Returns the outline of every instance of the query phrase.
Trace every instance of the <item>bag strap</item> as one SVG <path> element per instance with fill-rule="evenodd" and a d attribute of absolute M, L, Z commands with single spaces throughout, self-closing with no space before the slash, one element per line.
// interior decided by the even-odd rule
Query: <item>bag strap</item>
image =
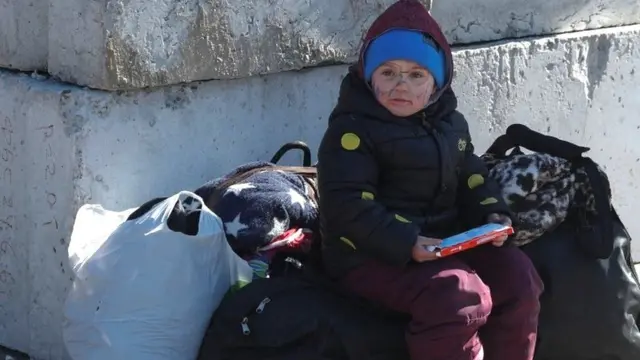
<path fill-rule="evenodd" d="M 293 173 L 307 177 L 313 177 L 317 176 L 317 168 L 313 167 L 295 166 L 286 166 L 276 165 L 272 168 L 274 169 Z"/>
<path fill-rule="evenodd" d="M 589 254 L 598 259 L 605 259 L 610 257 L 614 246 L 614 230 L 613 221 L 616 214 L 612 214 L 612 209 L 610 201 L 611 192 L 609 180 L 600 172 L 597 165 L 591 158 L 583 157 L 576 161 L 574 166 L 582 168 L 586 173 L 594 198 L 596 212 L 594 222 L 594 226 L 585 218 L 586 214 L 581 214 L 583 223 L 580 230 L 580 235 L 577 240 L 581 243 L 583 249 Z"/>
<path fill-rule="evenodd" d="M 588 147 L 579 146 L 575 144 L 549 135 L 545 135 L 535 131 L 522 124 L 513 124 L 508 127 L 505 134 L 497 138 L 492 144 L 486 152 L 500 157 L 504 157 L 509 149 L 516 147 L 522 147 L 534 152 L 544 153 L 568 160 L 573 160 L 581 157 L 582 154 L 590 150 Z"/>

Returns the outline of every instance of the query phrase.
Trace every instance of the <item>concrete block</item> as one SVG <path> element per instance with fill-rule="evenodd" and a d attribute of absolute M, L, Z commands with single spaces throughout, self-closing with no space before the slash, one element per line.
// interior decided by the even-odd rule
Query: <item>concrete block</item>
<path fill-rule="evenodd" d="M 150 87 L 200 80 L 240 78 L 258 74 L 272 73 L 317 65 L 324 62 L 344 61 L 353 55 L 363 33 L 378 14 L 397 0 L 282 0 L 270 1 L 256 0 L 232 2 L 221 0 L 146 1 L 104 0 L 89 2 L 82 0 L 52 0 L 50 31 L 67 36 L 51 37 L 49 63 L 51 73 L 71 83 L 102 89 L 124 89 Z M 421 0 L 428 6 L 431 0 Z"/>
<path fill-rule="evenodd" d="M 48 43 L 48 16 L 49 0 L 0 0 L 0 68 L 8 68 L 26 71 L 47 69 Z"/>
<path fill-rule="evenodd" d="M 324 63 L 352 61 L 355 57 L 362 33 L 376 16 L 396 0 L 349 0 L 315 1 L 291 0 L 230 2 L 219 0 L 203 3 L 196 0 L 147 2 L 135 2 L 120 0 L 86 2 L 81 0 L 53 0 L 51 7 L 50 33 L 69 35 L 62 37 L 51 37 L 49 63 L 51 72 L 65 81 L 100 89 L 128 89 L 159 86 L 197 80 L 238 78 L 304 68 Z M 433 4 L 433 14 L 441 23 L 451 42 L 466 43 L 614 26 L 640 22 L 640 3 L 636 0 L 562 0 L 557 2 L 493 0 L 489 2 L 465 2 L 437 1 Z"/>
<path fill-rule="evenodd" d="M 301 139 L 317 149 L 346 67 L 336 66 L 245 79 L 195 83 L 150 90 L 110 92 L 90 90 L 8 72 L 0 72 L 0 194 L 5 194 L 0 207 L 0 338 L 0 344 L 29 353 L 37 359 L 67 359 L 61 337 L 62 305 L 72 278 L 67 262 L 66 248 L 75 211 L 83 203 L 101 203 L 108 209 L 122 210 L 154 197 L 192 188 L 249 160 L 268 159 L 283 142 Z M 614 188 L 615 204 L 632 235 L 640 239 L 640 223 L 636 221 L 636 200 L 640 195 L 640 146 L 637 141 L 640 131 L 640 25 L 479 47 L 456 50 L 457 77 L 453 85 L 459 95 L 460 107 L 469 120 L 478 152 L 482 152 L 511 123 L 520 122 L 544 132 L 592 147 L 591 155 L 607 169 Z M 299 155 L 289 155 L 285 163 L 300 163 Z M 640 260 L 640 248 L 636 243 L 633 254 Z"/>
<path fill-rule="evenodd" d="M 237 78 L 299 69 L 325 63 L 352 61 L 359 45 L 360 36 L 374 18 L 396 0 L 289 0 L 232 2 L 216 0 L 205 3 L 195 0 L 148 2 L 116 0 L 85 1 L 79 0 L 1 0 L 0 5 L 0 67 L 24 70 L 46 70 L 68 82 L 100 89 L 129 89 L 160 86 L 200 80 Z M 454 43 L 468 43 L 632 24 L 640 22 L 640 2 L 633 0 L 562 0 L 555 2 L 493 0 L 489 2 L 455 2 L 422 0 L 440 22 L 449 40 Z"/>
<path fill-rule="evenodd" d="M 530 36 L 570 32 L 616 26 L 636 24 L 640 23 L 640 2 L 636 0 L 563 0 L 554 1 L 534 0 L 514 0 L 466 1 L 462 3 L 455 1 L 440 0 L 434 2 L 432 6 L 432 14 L 438 20 L 450 42 L 457 44 L 516 38 Z"/>

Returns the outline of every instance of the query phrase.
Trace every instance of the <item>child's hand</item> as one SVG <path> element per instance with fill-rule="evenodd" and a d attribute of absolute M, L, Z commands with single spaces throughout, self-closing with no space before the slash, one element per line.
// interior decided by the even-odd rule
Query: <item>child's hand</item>
<path fill-rule="evenodd" d="M 429 247 L 437 246 L 441 243 L 441 239 L 430 238 L 422 236 L 418 236 L 417 240 L 413 248 L 412 253 L 412 257 L 415 261 L 420 263 L 422 262 L 435 260 L 438 258 L 435 252 L 428 250 Z"/>
<path fill-rule="evenodd" d="M 504 214 L 492 213 L 487 218 L 487 223 L 496 223 L 508 226 L 512 226 L 512 221 L 510 217 Z M 503 246 L 509 235 L 505 235 L 492 241 L 493 245 L 497 247 Z"/>

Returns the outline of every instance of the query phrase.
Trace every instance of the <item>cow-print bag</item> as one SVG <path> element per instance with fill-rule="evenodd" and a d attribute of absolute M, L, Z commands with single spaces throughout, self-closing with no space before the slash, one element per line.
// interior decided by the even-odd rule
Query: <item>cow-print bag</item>
<path fill-rule="evenodd" d="M 637 327 L 640 316 L 640 288 L 631 257 L 630 236 L 611 204 L 611 191 L 606 175 L 593 160 L 582 155 L 590 149 L 532 131 L 521 124 L 509 126 L 505 135 L 499 137 L 483 156 L 490 170 L 490 174 L 502 187 L 504 197 L 513 210 L 517 232 L 512 241 L 526 252 L 532 260 L 545 284 L 545 290 L 542 296 L 536 360 L 640 360 L 640 332 Z M 526 154 L 520 148 L 532 151 Z"/>

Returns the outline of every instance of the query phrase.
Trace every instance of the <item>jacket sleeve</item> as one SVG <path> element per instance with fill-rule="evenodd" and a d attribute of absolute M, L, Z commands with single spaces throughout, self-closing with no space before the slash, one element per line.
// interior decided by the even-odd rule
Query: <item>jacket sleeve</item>
<path fill-rule="evenodd" d="M 342 241 L 356 251 L 361 251 L 391 265 L 404 265 L 411 260 L 412 249 L 419 233 L 419 227 L 400 216 L 390 212 L 376 199 L 379 170 L 370 138 L 359 120 L 348 117 L 334 119 L 325 133 L 319 148 L 318 159 L 318 181 L 320 212 L 325 233 L 330 241 L 336 240 Z"/>
<path fill-rule="evenodd" d="M 512 213 L 502 196 L 502 193 L 496 181 L 488 177 L 488 169 L 483 161 L 478 156 L 474 154 L 474 148 L 471 137 L 468 130 L 466 120 L 460 115 L 463 119 L 467 134 L 467 139 L 464 157 L 460 166 L 458 197 L 459 201 L 460 212 L 467 225 L 472 227 L 481 225 L 485 223 L 488 216 L 493 213 L 505 214 L 512 217 Z"/>

